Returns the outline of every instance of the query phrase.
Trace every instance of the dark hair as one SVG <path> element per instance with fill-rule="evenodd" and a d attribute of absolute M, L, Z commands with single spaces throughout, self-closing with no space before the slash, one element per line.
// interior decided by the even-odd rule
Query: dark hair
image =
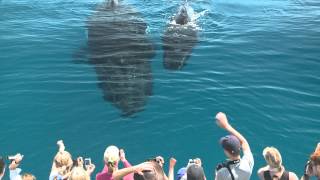
<path fill-rule="evenodd" d="M 154 169 L 154 171 L 142 171 L 143 174 L 142 175 L 135 173 L 134 176 L 134 180 L 163 180 L 165 175 L 164 176 L 164 172 L 162 168 L 158 163 L 153 161 L 150 161 L 146 163 L 151 163 Z"/>
<path fill-rule="evenodd" d="M 0 158 L 0 173 L 1 175 L 4 171 L 5 167 L 5 162 L 3 158 L 1 156 Z"/>

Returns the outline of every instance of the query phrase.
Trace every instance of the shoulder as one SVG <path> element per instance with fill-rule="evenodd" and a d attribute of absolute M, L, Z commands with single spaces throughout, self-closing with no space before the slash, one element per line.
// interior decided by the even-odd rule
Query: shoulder
<path fill-rule="evenodd" d="M 10 177 L 10 179 L 15 179 L 19 177 L 20 177 L 20 175 L 21 169 L 19 168 L 15 168 L 17 169 L 11 170 L 9 171 Z"/>
<path fill-rule="evenodd" d="M 298 179 L 297 175 L 293 172 L 289 172 L 289 180 L 298 180 Z"/>
<path fill-rule="evenodd" d="M 264 173 L 266 172 L 266 168 L 264 167 L 262 168 L 260 168 L 257 172 L 257 174 L 260 180 L 264 180 Z"/>
<path fill-rule="evenodd" d="M 55 180 L 53 179 L 62 180 L 63 178 L 63 176 L 58 173 L 59 172 L 53 171 L 50 173 L 49 180 Z"/>
<path fill-rule="evenodd" d="M 99 180 L 103 177 L 104 173 L 102 172 L 100 172 L 96 174 L 96 180 Z"/>
<path fill-rule="evenodd" d="M 228 170 L 226 170 L 228 169 L 224 167 L 220 169 L 219 169 L 216 174 L 216 179 L 219 180 L 227 179 L 227 177 L 229 174 Z"/>

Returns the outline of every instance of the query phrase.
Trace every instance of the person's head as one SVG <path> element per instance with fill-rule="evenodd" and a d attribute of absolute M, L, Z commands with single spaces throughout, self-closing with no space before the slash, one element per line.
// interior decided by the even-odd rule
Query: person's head
<path fill-rule="evenodd" d="M 73 163 L 72 157 L 70 153 L 66 151 L 59 151 L 54 158 L 54 161 L 57 169 L 58 168 L 66 167 L 66 170 L 69 171 L 71 170 Z"/>
<path fill-rule="evenodd" d="M 232 135 L 228 135 L 224 137 L 223 136 L 220 140 L 220 143 L 222 147 L 223 148 L 225 153 L 228 158 L 233 159 L 238 158 L 240 156 L 241 148 L 241 144 L 239 140 L 236 136 Z"/>
<path fill-rule="evenodd" d="M 282 169 L 282 158 L 280 153 L 276 148 L 272 147 L 266 147 L 263 151 L 263 155 L 266 162 L 270 168 L 270 169 L 274 170 L 279 171 Z"/>
<path fill-rule="evenodd" d="M 309 170 L 311 173 L 312 174 L 318 177 L 320 177 L 320 148 L 317 148 L 314 153 L 313 152 L 310 156 L 309 166 Z"/>
<path fill-rule="evenodd" d="M 204 180 L 205 178 L 204 169 L 203 171 L 201 160 L 200 158 L 197 158 L 193 159 L 189 159 L 189 161 L 187 167 L 184 167 L 178 170 L 177 175 L 177 180 Z"/>
<path fill-rule="evenodd" d="M 1 156 L 0 158 L 0 180 L 1 180 L 4 175 L 5 171 L 5 162 L 3 158 Z"/>
<path fill-rule="evenodd" d="M 153 168 L 153 170 L 151 171 L 142 171 L 143 174 L 142 175 L 135 173 L 134 176 L 134 180 L 161 180 L 165 179 L 165 174 L 162 168 L 159 164 L 159 163 L 152 161 L 148 162 L 144 162 L 150 164 Z"/>
<path fill-rule="evenodd" d="M 203 168 L 197 164 L 193 164 L 188 166 L 186 172 L 187 176 L 187 180 L 204 180 L 205 178 L 205 176 Z"/>
<path fill-rule="evenodd" d="M 90 176 L 88 174 L 84 169 L 85 168 L 79 167 L 74 167 L 72 171 L 71 172 L 70 176 L 68 180 L 90 180 Z"/>
<path fill-rule="evenodd" d="M 24 173 L 21 177 L 22 180 L 36 180 L 36 177 L 33 175 L 29 173 Z"/>
<path fill-rule="evenodd" d="M 116 166 L 119 160 L 120 160 L 119 153 L 120 152 L 118 147 L 117 147 L 113 145 L 107 147 L 104 153 L 104 161 L 107 166 L 108 166 L 109 170 L 113 170 Z"/>

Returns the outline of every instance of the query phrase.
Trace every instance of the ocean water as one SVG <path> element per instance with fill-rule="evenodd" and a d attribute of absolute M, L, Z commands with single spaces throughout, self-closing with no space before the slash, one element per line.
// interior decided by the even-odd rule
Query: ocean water
<path fill-rule="evenodd" d="M 226 112 L 232 124 L 248 139 L 254 154 L 255 166 L 252 179 L 257 179 L 256 170 L 265 164 L 262 155 L 263 148 L 267 146 L 276 146 L 282 154 L 284 163 L 287 169 L 302 175 L 305 162 L 320 138 L 320 2 L 316 0 L 189 0 L 195 12 L 208 11 L 197 20 L 199 40 L 185 66 L 181 71 L 164 70 L 161 37 L 170 18 L 176 11 L 181 1 L 122 0 L 135 8 L 143 15 L 144 21 L 148 23 L 148 33 L 156 48 L 156 56 L 152 59 L 153 93 L 147 100 L 144 110 L 128 117 L 122 116 L 120 110 L 102 98 L 103 92 L 97 85 L 98 81 L 93 65 L 84 63 L 75 63 L 73 54 L 86 45 L 87 39 L 86 23 L 102 0 L 57 0 L 53 1 L 31 0 L 0 0 L 0 154 L 4 156 L 20 152 L 25 155 L 21 168 L 36 175 L 40 180 L 47 179 L 50 171 L 52 160 L 57 150 L 56 141 L 63 138 L 67 149 L 75 156 L 91 157 L 96 166 L 95 174 L 103 168 L 103 152 L 107 145 L 114 144 L 126 150 L 128 160 L 134 165 L 148 158 L 161 154 L 167 160 L 173 156 L 178 160 L 176 170 L 186 164 L 189 158 L 200 157 L 203 162 L 207 178 L 213 180 L 213 171 L 216 164 L 224 160 L 224 155 L 218 143 L 219 138 L 227 133 L 215 126 L 214 119 L 215 114 L 220 111 Z"/>

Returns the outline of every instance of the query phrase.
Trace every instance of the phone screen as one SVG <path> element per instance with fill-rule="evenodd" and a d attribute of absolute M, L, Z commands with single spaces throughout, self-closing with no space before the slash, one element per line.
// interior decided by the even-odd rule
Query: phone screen
<path fill-rule="evenodd" d="M 84 162 L 86 166 L 91 164 L 91 159 L 89 158 L 85 158 Z"/>

